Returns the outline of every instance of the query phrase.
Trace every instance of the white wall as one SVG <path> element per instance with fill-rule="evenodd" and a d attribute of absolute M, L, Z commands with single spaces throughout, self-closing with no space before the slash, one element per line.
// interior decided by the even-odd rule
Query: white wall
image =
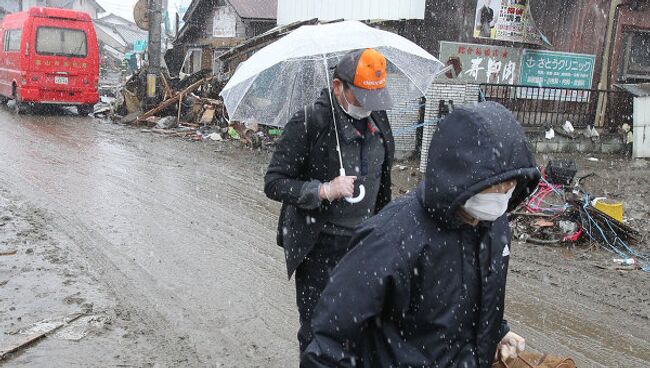
<path fill-rule="evenodd" d="M 635 97 L 634 100 L 633 123 L 633 158 L 650 158 L 650 97 Z"/>
<path fill-rule="evenodd" d="M 45 0 L 20 0 L 22 4 L 22 10 L 25 11 L 31 8 L 32 7 L 40 7 L 45 6 Z"/>
<path fill-rule="evenodd" d="M 407 98 L 409 89 L 412 88 L 412 84 L 405 76 L 398 74 L 388 74 L 387 81 L 391 86 L 391 95 L 394 100 L 402 102 L 394 104 L 393 109 L 386 111 L 388 116 L 389 121 L 394 134 L 395 149 L 397 158 L 401 158 L 415 152 L 417 143 L 416 130 L 411 127 L 419 123 L 420 103 L 419 99 L 411 99 Z"/>
<path fill-rule="evenodd" d="M 236 37 L 237 33 L 237 15 L 234 11 L 230 6 L 219 6 L 214 8 L 213 25 L 213 29 L 212 36 L 217 37 Z"/>
<path fill-rule="evenodd" d="M 340 19 L 353 20 L 377 20 L 424 19 L 425 5 L 425 0 L 278 0 L 278 8 L 277 21 L 278 25 L 288 24 L 296 21 L 307 20 L 314 18 L 318 18 L 323 21 Z"/>
<path fill-rule="evenodd" d="M 450 84 L 442 84 L 434 83 L 429 89 L 426 96 L 425 125 L 423 131 L 420 166 L 420 170 L 423 174 L 426 170 L 429 149 L 433 135 L 437 130 L 437 124 L 432 122 L 437 122 L 439 113 L 439 104 L 440 100 L 445 100 L 448 105 L 449 100 L 453 101 L 454 107 L 458 107 L 463 104 L 474 103 L 478 101 L 479 86 L 469 84 L 465 85 L 459 84 L 454 85 Z"/>
<path fill-rule="evenodd" d="M 92 19 L 97 19 L 97 8 L 95 8 L 91 2 L 87 0 L 76 0 L 74 5 L 73 8 L 74 10 L 84 12 L 89 14 Z"/>

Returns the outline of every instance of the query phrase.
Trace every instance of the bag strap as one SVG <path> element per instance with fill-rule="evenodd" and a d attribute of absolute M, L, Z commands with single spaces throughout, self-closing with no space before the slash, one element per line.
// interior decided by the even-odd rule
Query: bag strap
<path fill-rule="evenodd" d="M 536 368 L 536 366 L 535 366 L 525 359 L 520 355 L 518 355 L 517 359 L 526 365 L 531 368 Z M 510 368 L 510 366 L 506 361 L 501 355 L 501 353 L 499 353 L 499 360 L 503 365 L 506 368 Z M 544 354 L 541 361 L 545 360 L 546 354 Z"/>
<path fill-rule="evenodd" d="M 311 154 L 314 147 L 320 138 L 321 134 L 325 129 L 320 129 L 319 131 L 317 124 L 315 124 L 313 117 L 315 106 L 315 104 L 304 106 L 305 116 L 305 124 L 306 134 L 309 144 L 309 150 Z"/>
<path fill-rule="evenodd" d="M 313 104 L 311 105 L 307 105 L 304 107 L 305 125 L 306 132 L 307 138 L 310 144 L 310 150 L 311 150 L 313 143 L 312 135 L 313 125 L 312 121 L 313 109 L 314 108 Z"/>

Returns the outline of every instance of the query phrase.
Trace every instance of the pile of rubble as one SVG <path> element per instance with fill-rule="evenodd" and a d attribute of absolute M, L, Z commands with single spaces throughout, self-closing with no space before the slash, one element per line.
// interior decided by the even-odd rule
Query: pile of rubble
<path fill-rule="evenodd" d="M 521 241 L 538 245 L 552 246 L 574 244 L 596 245 L 613 254 L 612 265 L 607 268 L 632 270 L 639 269 L 650 273 L 650 255 L 646 249 L 642 249 L 643 237 L 638 231 L 627 224 L 623 216 L 623 203 L 610 198 L 596 197 L 582 188 L 581 182 L 592 174 L 575 179 L 577 168 L 574 161 L 567 160 L 550 161 L 547 166 L 541 168 L 542 180 L 535 192 L 518 208 L 512 213 L 513 227 L 513 236 Z"/>
<path fill-rule="evenodd" d="M 218 95 L 224 85 L 217 78 L 206 71 L 195 73 L 181 80 L 169 77 L 168 72 L 161 73 L 160 82 L 161 88 L 157 97 L 159 103 L 149 107 L 146 95 L 147 80 L 146 70 L 142 69 L 128 78 L 124 85 L 103 90 L 103 103 L 95 108 L 94 116 L 111 118 L 115 123 L 143 127 L 142 131 L 184 138 L 193 141 L 213 140 L 211 141 L 236 140 L 254 148 L 269 147 L 282 132 L 278 129 L 263 127 L 257 124 L 246 124 L 228 121 L 227 114 L 223 102 Z"/>

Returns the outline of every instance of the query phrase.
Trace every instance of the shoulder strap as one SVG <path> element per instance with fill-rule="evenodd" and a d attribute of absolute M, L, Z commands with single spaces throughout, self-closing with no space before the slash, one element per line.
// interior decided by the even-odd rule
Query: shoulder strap
<path fill-rule="evenodd" d="M 305 123 L 306 135 L 309 143 L 310 151 L 312 150 L 318 138 L 318 132 L 313 121 L 313 116 L 314 104 L 305 106 Z"/>

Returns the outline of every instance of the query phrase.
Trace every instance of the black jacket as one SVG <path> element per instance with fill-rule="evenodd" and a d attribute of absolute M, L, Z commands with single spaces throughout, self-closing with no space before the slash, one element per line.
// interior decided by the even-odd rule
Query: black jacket
<path fill-rule="evenodd" d="M 269 165 L 265 178 L 265 193 L 271 199 L 283 202 L 278 225 L 277 242 L 284 250 L 289 278 L 313 247 L 324 224 L 319 215 L 321 209 L 320 200 L 316 199 L 320 183 L 330 181 L 339 176 L 339 167 L 330 99 L 326 88 L 313 106 L 309 106 L 295 113 L 285 127 Z M 394 154 L 394 141 L 386 113 L 378 110 L 371 115 L 382 136 L 385 150 L 385 157 L 381 174 L 381 182 L 374 212 L 381 210 L 391 199 L 391 170 Z M 336 102 L 333 110 L 336 112 L 342 141 L 346 139 L 346 134 L 354 134 L 354 129 Z"/>
<path fill-rule="evenodd" d="M 510 210 L 522 202 L 537 185 L 539 175 L 522 129 L 509 111 L 499 104 L 486 102 L 470 107 L 458 108 L 442 121 L 432 140 L 425 179 L 416 191 L 391 203 L 381 213 L 364 223 L 357 231 L 352 241 L 356 245 L 336 267 L 313 315 L 312 326 L 315 337 L 303 356 L 301 367 L 351 367 L 355 363 L 357 367 L 490 367 L 497 345 L 509 329 L 503 318 L 504 300 L 511 234 L 506 215 L 491 223 L 485 222 L 473 228 L 457 219 L 456 212 L 471 196 L 494 184 L 516 178 L 518 183 L 510 203 Z"/>

